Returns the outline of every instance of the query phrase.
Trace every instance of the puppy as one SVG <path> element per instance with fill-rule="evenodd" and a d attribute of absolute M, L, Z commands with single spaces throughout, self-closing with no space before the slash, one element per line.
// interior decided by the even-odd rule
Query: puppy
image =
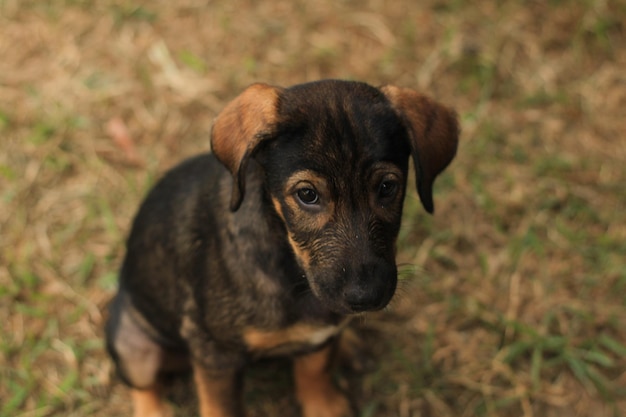
<path fill-rule="evenodd" d="M 459 131 L 455 112 L 412 90 L 389 85 L 377 88 L 358 82 L 327 80 L 284 88 L 254 83 L 225 107 L 215 120 L 211 136 L 212 152 L 192 158 L 169 171 L 148 195 L 137 213 L 127 243 L 127 253 L 121 268 L 118 291 L 111 304 L 106 330 L 107 346 L 123 380 L 131 386 L 136 417 L 163 416 L 169 412 L 160 399 L 162 375 L 191 365 L 202 416 L 243 416 L 240 394 L 242 369 L 256 358 L 281 355 L 293 356 L 296 393 L 304 417 L 340 417 L 354 414 L 347 400 L 332 384 L 328 361 L 340 333 L 351 315 L 384 308 L 393 296 L 397 281 L 395 241 L 399 230 L 410 156 L 413 160 L 418 194 L 426 211 L 433 213 L 432 185 L 436 177 L 450 162 L 456 153 Z"/>

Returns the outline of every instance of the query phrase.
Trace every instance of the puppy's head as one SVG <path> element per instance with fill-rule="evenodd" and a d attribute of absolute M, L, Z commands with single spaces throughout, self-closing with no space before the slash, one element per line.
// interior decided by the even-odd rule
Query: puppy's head
<path fill-rule="evenodd" d="M 330 80 L 298 85 L 287 89 L 260 84 L 252 85 L 226 107 L 215 121 L 212 133 L 212 150 L 234 176 L 231 209 L 237 210 L 244 196 L 246 165 L 254 157 L 264 169 L 266 188 L 276 211 L 285 224 L 289 242 L 314 294 L 330 309 L 339 313 L 352 313 L 383 308 L 391 299 L 396 287 L 395 241 L 398 234 L 407 179 L 409 155 L 413 158 L 419 196 L 426 210 L 433 213 L 432 185 L 437 175 L 450 163 L 456 151 L 459 132 L 455 114 L 451 110 L 412 90 L 389 86 L 375 88 L 362 83 Z"/>

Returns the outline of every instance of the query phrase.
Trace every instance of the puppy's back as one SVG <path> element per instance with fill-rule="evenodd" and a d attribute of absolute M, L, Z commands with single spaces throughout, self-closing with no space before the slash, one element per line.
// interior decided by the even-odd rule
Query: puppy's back
<path fill-rule="evenodd" d="M 206 239 L 216 227 L 216 212 L 227 210 L 229 196 L 219 192 L 221 181 L 230 181 L 230 176 L 212 154 L 206 153 L 187 160 L 167 172 L 149 192 L 136 214 L 127 243 L 127 252 L 120 273 L 120 290 L 128 294 L 134 307 L 161 333 L 165 336 L 177 339 L 180 326 L 179 317 L 186 295 L 181 293 L 185 281 L 192 278 L 194 265 L 199 261 L 193 258 L 206 251 L 202 246 L 207 245 Z"/>

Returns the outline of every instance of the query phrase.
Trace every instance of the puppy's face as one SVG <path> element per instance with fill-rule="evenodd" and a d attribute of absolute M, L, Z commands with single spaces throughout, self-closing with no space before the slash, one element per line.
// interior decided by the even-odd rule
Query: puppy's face
<path fill-rule="evenodd" d="M 211 138 L 213 152 L 234 177 L 230 210 L 237 210 L 244 199 L 248 161 L 253 157 L 264 167 L 266 188 L 277 214 L 284 221 L 289 242 L 313 293 L 331 310 L 340 313 L 353 313 L 383 308 L 390 300 L 396 288 L 395 240 L 398 233 L 406 184 L 409 154 L 414 161 L 417 189 L 422 204 L 428 212 L 433 212 L 432 186 L 436 177 L 450 162 L 456 153 L 459 131 L 456 116 L 450 109 L 413 90 L 388 85 L 378 88 L 356 82 L 328 80 L 294 86 L 287 89 L 255 83 L 227 105 L 215 120 Z"/>
<path fill-rule="evenodd" d="M 276 211 L 285 223 L 290 244 L 313 293 L 330 309 L 339 313 L 352 313 L 383 308 L 389 302 L 396 288 L 395 240 L 398 233 L 406 184 L 409 149 L 406 131 L 400 119 L 384 96 L 377 89 L 331 88 L 311 94 L 309 85 L 285 91 L 278 116 L 282 122 L 278 135 L 261 150 L 258 157 L 266 171 L 268 188 Z"/>

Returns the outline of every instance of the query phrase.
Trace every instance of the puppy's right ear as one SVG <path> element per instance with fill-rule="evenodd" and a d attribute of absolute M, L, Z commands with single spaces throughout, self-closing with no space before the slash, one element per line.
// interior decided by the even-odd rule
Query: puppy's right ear
<path fill-rule="evenodd" d="M 260 143 L 273 137 L 276 129 L 278 115 L 277 106 L 282 88 L 258 83 L 250 86 L 227 105 L 214 121 L 211 134 L 211 147 L 214 154 L 220 162 L 226 166 L 233 176 L 233 186 L 230 205 L 231 211 L 236 211 L 241 204 L 245 190 L 245 177 L 247 164 L 254 151 Z"/>

